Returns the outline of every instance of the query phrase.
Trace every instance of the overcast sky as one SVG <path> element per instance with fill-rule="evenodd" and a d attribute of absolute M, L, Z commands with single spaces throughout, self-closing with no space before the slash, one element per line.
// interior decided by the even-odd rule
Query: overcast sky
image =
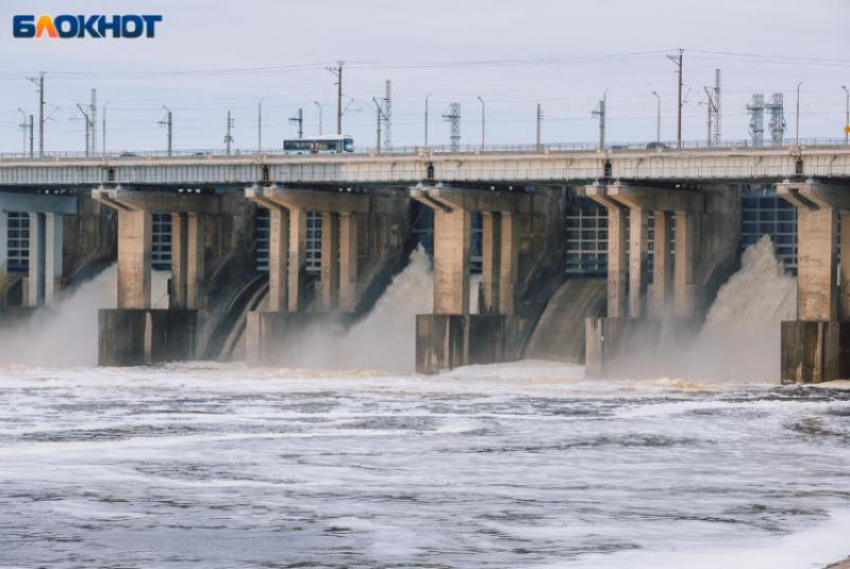
<path fill-rule="evenodd" d="M 80 1 L 2 0 L 0 10 L 0 152 L 20 152 L 22 144 L 19 107 L 27 113 L 36 113 L 37 95 L 26 78 L 44 70 L 52 118 L 46 126 L 46 150 L 83 150 L 84 128 L 75 103 L 86 103 L 94 87 L 102 104 L 108 101 L 108 149 L 163 149 L 166 141 L 161 104 L 174 111 L 175 148 L 222 148 L 227 110 L 233 112 L 235 147 L 257 147 L 257 103 L 264 96 L 264 147 L 277 147 L 297 130 L 287 119 L 303 107 L 306 135 L 318 133 L 318 102 L 324 106 L 324 133 L 335 130 L 335 78 L 323 68 L 338 60 L 345 60 L 345 93 L 348 106 L 343 129 L 361 145 L 375 145 L 375 111 L 370 99 L 383 95 L 385 79 L 393 81 L 393 145 L 422 145 L 424 97 L 431 93 L 431 144 L 448 144 L 449 128 L 441 116 L 450 102 L 461 102 L 463 143 L 480 144 L 481 96 L 487 104 L 487 143 L 533 143 L 537 102 L 544 107 L 543 139 L 548 142 L 593 142 L 599 124 L 589 114 L 608 87 L 608 141 L 647 141 L 655 138 L 656 90 L 662 98 L 663 138 L 675 138 L 676 73 L 666 55 L 684 47 L 686 93 L 684 139 L 706 138 L 704 86 L 713 84 L 715 67 L 723 72 L 722 126 L 724 138 L 747 138 L 746 104 L 752 93 L 785 94 L 788 139 L 794 136 L 796 87 L 803 80 L 800 124 L 802 137 L 842 137 L 845 97 L 840 85 L 850 83 L 850 0 L 814 0 L 804 3 L 781 0 L 673 0 L 517 1 L 489 0 L 435 0 L 418 2 L 370 0 L 300 2 L 276 0 Z M 14 14 L 56 14 L 139 13 L 164 15 L 154 39 L 13 39 L 11 25 Z"/>

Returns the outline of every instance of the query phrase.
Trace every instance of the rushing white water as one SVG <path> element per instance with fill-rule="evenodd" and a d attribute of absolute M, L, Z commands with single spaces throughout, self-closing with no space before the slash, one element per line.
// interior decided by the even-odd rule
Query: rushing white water
<path fill-rule="evenodd" d="M 411 255 L 407 267 L 395 278 L 367 316 L 347 331 L 324 327 L 315 327 L 307 331 L 295 340 L 298 344 L 296 348 L 288 352 L 287 366 L 316 369 L 380 369 L 385 371 L 401 373 L 412 372 L 415 364 L 415 320 L 417 314 L 431 313 L 433 305 L 433 280 L 431 260 L 421 245 Z"/>
<path fill-rule="evenodd" d="M 584 380 L 581 367 L 534 362 L 463 368 L 435 376 L 374 375 L 361 372 L 311 372 L 199 364 L 135 369 L 0 369 L 0 567 L 440 567 L 745 568 L 798 569 L 821 567 L 850 553 L 847 478 L 850 467 L 850 393 L 756 385 L 697 384 L 667 380 L 617 382 Z"/>
<path fill-rule="evenodd" d="M 719 291 L 716 299 L 707 316 L 705 324 L 691 347 L 684 355 L 688 360 L 687 377 L 713 377 L 728 380 L 777 382 L 780 374 L 780 322 L 796 318 L 796 279 L 784 273 L 783 265 L 776 255 L 770 236 L 763 236 L 759 241 L 746 249 L 742 257 L 742 266 Z"/>
<path fill-rule="evenodd" d="M 24 364 L 46 366 L 70 366 L 95 365 L 97 361 L 98 308 L 115 308 L 117 304 L 117 267 L 112 265 L 90 281 L 71 291 L 51 310 L 40 310 L 22 324 L 12 327 L 0 328 L 0 364 Z M 168 271 L 152 271 L 152 307 L 157 308 L 166 308 L 168 303 L 167 290 Z"/>

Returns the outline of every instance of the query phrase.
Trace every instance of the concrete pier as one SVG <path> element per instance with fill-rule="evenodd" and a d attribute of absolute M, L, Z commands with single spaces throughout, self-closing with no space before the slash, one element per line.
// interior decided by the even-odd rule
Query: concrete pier
<path fill-rule="evenodd" d="M 112 189 L 100 188 L 92 192 L 92 199 L 116 211 L 118 219 L 118 260 L 117 309 L 102 309 L 99 316 L 99 364 L 114 366 L 148 364 L 191 359 L 195 357 L 196 332 L 199 319 L 198 310 L 205 305 L 201 290 L 201 282 L 205 277 L 205 220 L 222 213 L 219 197 L 170 192 L 137 191 L 118 188 Z M 151 272 L 152 216 L 154 212 L 171 214 L 173 226 L 172 239 L 172 277 L 169 289 L 169 309 L 153 310 L 151 306 Z"/>
<path fill-rule="evenodd" d="M 694 323 L 702 318 L 717 289 L 731 273 L 734 268 L 740 232 L 740 189 L 730 186 L 716 186 L 701 188 L 672 188 L 641 186 L 616 183 L 586 186 L 583 191 L 590 198 L 605 206 L 608 212 L 608 294 L 607 317 L 588 319 L 586 329 L 587 374 L 592 377 L 607 377 L 635 373 L 627 364 L 629 354 L 658 349 L 663 325 L 683 333 L 692 331 Z M 654 220 L 654 256 L 651 276 L 648 267 L 649 212 Z M 675 223 L 675 251 L 671 251 L 671 226 Z M 626 237 L 627 218 L 629 231 Z"/>
<path fill-rule="evenodd" d="M 781 326 L 782 358 L 781 379 L 783 383 L 815 383 L 850 378 L 850 277 L 850 215 L 850 191 L 845 187 L 809 181 L 804 183 L 785 182 L 777 186 L 778 194 L 796 206 L 798 217 L 798 261 L 797 320 L 783 322 Z M 841 230 L 841 255 L 839 259 L 839 225 Z"/>
<path fill-rule="evenodd" d="M 247 323 L 247 360 L 254 365 L 277 365 L 286 363 L 286 346 L 311 326 L 333 324 L 346 325 L 355 319 L 373 302 L 403 261 L 408 235 L 409 198 L 406 193 L 391 189 L 367 193 L 356 193 L 273 186 L 246 189 L 246 198 L 270 210 L 269 292 L 265 310 L 250 314 Z M 321 262 L 318 278 L 310 278 L 306 270 L 307 215 L 310 211 L 321 215 Z"/>
<path fill-rule="evenodd" d="M 563 188 L 547 188 L 536 191 L 497 191 L 439 186 L 414 188 L 411 193 L 413 198 L 431 208 L 434 213 L 434 314 L 417 315 L 416 366 L 419 373 L 429 373 L 477 363 L 494 363 L 516 358 L 522 349 L 529 325 L 537 316 L 528 314 L 533 310 L 520 303 L 524 293 L 539 280 L 540 272 L 554 258 L 559 257 L 561 227 L 563 212 Z M 470 314 L 470 273 L 472 234 L 472 216 L 476 211 L 482 215 L 483 238 L 481 296 L 483 302 L 478 314 Z"/>

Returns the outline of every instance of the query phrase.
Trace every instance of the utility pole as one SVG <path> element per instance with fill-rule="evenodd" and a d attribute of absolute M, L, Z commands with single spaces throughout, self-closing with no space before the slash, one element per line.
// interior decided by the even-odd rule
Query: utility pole
<path fill-rule="evenodd" d="M 846 97 L 845 116 L 844 133 L 845 131 L 844 142 L 846 146 L 850 140 L 850 132 L 847 130 L 850 129 L 850 89 L 849 91 L 846 85 L 842 85 L 842 89 L 844 90 Z"/>
<path fill-rule="evenodd" d="M 707 97 L 706 108 L 707 106 L 707 146 L 711 148 L 713 137 L 712 127 L 713 119 L 713 111 L 714 113 L 712 93 L 708 87 L 704 87 L 705 92 Z"/>
<path fill-rule="evenodd" d="M 107 148 L 106 140 L 107 136 L 107 109 L 110 102 L 106 102 L 103 107 L 102 111 L 102 136 L 101 134 L 102 142 L 102 154 L 105 155 Z"/>
<path fill-rule="evenodd" d="M 337 134 L 342 135 L 342 122 L 343 110 L 342 106 L 343 90 L 343 73 L 344 61 L 338 61 L 336 67 L 328 67 L 327 70 L 334 74 L 337 80 L 335 84 L 337 87 Z"/>
<path fill-rule="evenodd" d="M 299 108 L 295 116 L 291 118 L 289 118 L 289 122 L 298 124 L 298 137 L 299 139 L 303 138 L 303 109 Z"/>
<path fill-rule="evenodd" d="M 17 108 L 18 112 L 22 114 L 22 122 L 18 125 L 22 132 L 22 155 L 26 154 L 27 143 L 28 133 L 27 115 L 23 109 Z"/>
<path fill-rule="evenodd" d="M 542 146 L 541 137 L 542 133 L 541 131 L 542 127 L 543 113 L 542 108 L 540 103 L 537 103 L 536 122 L 536 148 L 538 151 L 542 150 Z"/>
<path fill-rule="evenodd" d="M 715 73 L 714 102 L 715 120 L 715 147 L 719 147 L 721 142 L 721 70 L 716 68 Z"/>
<path fill-rule="evenodd" d="M 315 105 L 318 107 L 319 111 L 319 120 L 318 124 L 319 128 L 319 135 L 321 136 L 323 133 L 323 109 L 322 105 L 317 101 L 314 101 Z"/>
<path fill-rule="evenodd" d="M 29 133 L 29 156 L 30 158 L 34 157 L 34 115 L 29 113 L 29 127 L 28 125 Z"/>
<path fill-rule="evenodd" d="M 232 133 L 232 128 L 234 121 L 231 117 L 231 113 L 229 110 L 227 114 L 226 134 L 224 138 L 224 141 L 226 145 L 226 154 L 229 155 L 231 154 L 231 145 L 234 140 Z"/>
<path fill-rule="evenodd" d="M 27 79 L 38 87 L 39 97 L 39 156 L 44 157 L 44 126 L 46 118 L 44 114 L 45 98 L 45 86 L 44 81 L 45 73 L 40 71 L 39 78 L 31 77 Z"/>
<path fill-rule="evenodd" d="M 89 156 L 90 148 L 90 118 L 82 106 L 78 102 L 76 105 L 79 111 L 82 116 L 85 123 L 85 156 Z"/>
<path fill-rule="evenodd" d="M 798 83 L 797 89 L 796 108 L 796 145 L 799 146 L 800 144 L 800 88 L 803 83 L 802 81 Z"/>
<path fill-rule="evenodd" d="M 483 151 L 485 147 L 485 143 L 486 139 L 485 137 L 486 113 L 486 105 L 482 97 L 478 96 L 477 98 L 481 104 L 482 111 L 481 120 L 481 150 Z"/>
<path fill-rule="evenodd" d="M 599 102 L 596 110 L 592 111 L 592 116 L 599 116 L 599 139 L 598 148 L 602 151 L 605 147 L 605 138 L 607 103 L 607 88 L 603 93 L 603 97 Z"/>
<path fill-rule="evenodd" d="M 262 153 L 262 107 L 264 99 L 265 98 L 261 98 L 258 103 L 258 145 L 257 147 L 258 153 Z"/>
<path fill-rule="evenodd" d="M 384 133 L 384 145 L 387 151 L 391 153 L 392 143 L 392 129 L 391 125 L 392 121 L 392 94 L 391 81 L 386 79 L 386 83 L 384 115 L 385 126 Z"/>
<path fill-rule="evenodd" d="M 656 140 L 659 144 L 661 141 L 661 96 L 655 91 L 651 91 L 657 100 L 656 135 Z"/>
<path fill-rule="evenodd" d="M 381 124 L 385 117 L 384 118 L 382 107 L 380 102 L 374 97 L 372 99 L 376 107 L 376 145 L 377 153 L 381 153 Z"/>
<path fill-rule="evenodd" d="M 166 106 L 162 104 L 162 108 L 166 111 L 166 115 L 164 119 L 160 120 L 158 124 L 163 125 L 167 127 L 167 154 L 169 157 L 172 156 L 173 126 L 173 118 L 172 111 Z"/>
<path fill-rule="evenodd" d="M 429 146 L 428 134 L 429 126 L 429 99 L 431 95 L 430 92 L 425 98 L 425 104 L 424 127 L 424 146 L 427 152 Z"/>
<path fill-rule="evenodd" d="M 97 144 L 97 89 L 91 89 L 91 98 L 89 108 L 90 132 L 91 130 L 90 141 L 90 152 L 93 156 L 96 152 Z"/>
<path fill-rule="evenodd" d="M 678 107 L 677 130 L 677 147 L 682 148 L 682 121 L 683 99 L 683 49 L 679 49 L 679 53 L 678 56 L 672 55 L 666 55 L 677 67 L 678 71 Z"/>

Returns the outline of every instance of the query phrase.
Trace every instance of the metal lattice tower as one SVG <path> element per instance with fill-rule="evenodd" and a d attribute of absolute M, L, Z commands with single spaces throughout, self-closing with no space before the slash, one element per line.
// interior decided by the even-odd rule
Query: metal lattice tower
<path fill-rule="evenodd" d="M 749 130 L 753 146 L 759 147 L 763 145 L 764 135 L 764 113 L 765 107 L 763 94 L 754 94 L 750 102 L 746 107 L 750 115 Z"/>
<path fill-rule="evenodd" d="M 447 109 L 442 116 L 444 120 L 450 123 L 450 132 L 451 150 L 455 152 L 459 150 L 461 137 L 461 108 L 460 103 L 454 102 L 456 103 L 450 103 Z"/>
<path fill-rule="evenodd" d="M 769 124 L 768 127 L 770 132 L 772 145 L 781 146 L 784 136 L 787 124 L 784 117 L 784 102 L 782 93 L 774 93 L 771 98 L 771 102 L 764 105 L 764 107 L 770 114 Z"/>

